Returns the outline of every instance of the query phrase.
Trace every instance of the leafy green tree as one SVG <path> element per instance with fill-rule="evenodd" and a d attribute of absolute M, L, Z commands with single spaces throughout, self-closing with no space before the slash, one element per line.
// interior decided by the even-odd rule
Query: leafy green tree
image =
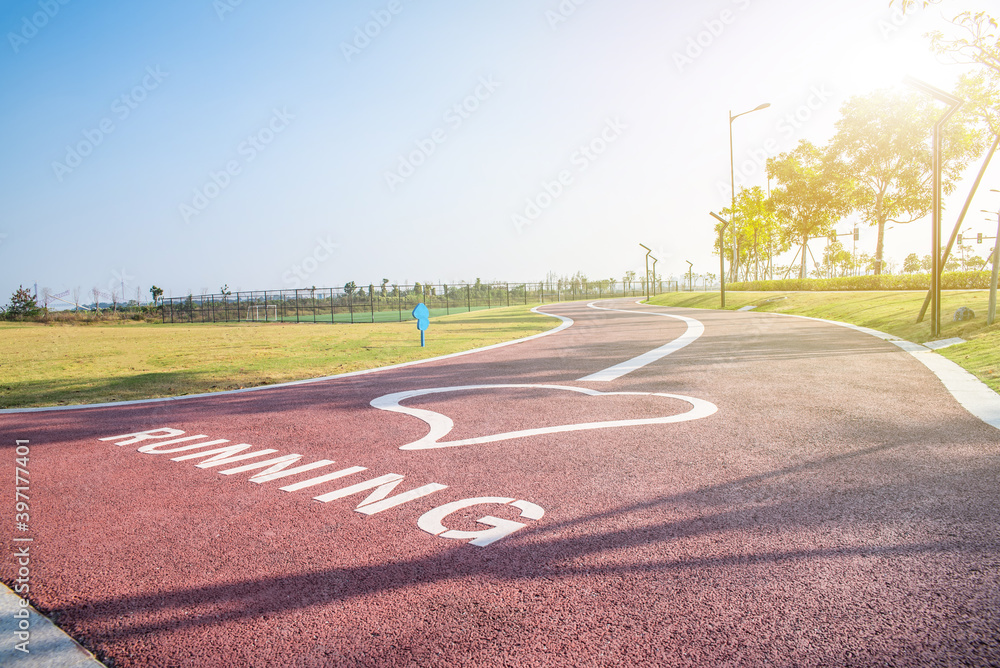
<path fill-rule="evenodd" d="M 353 294 L 357 290 L 357 286 L 355 282 L 351 281 L 344 285 L 344 290 L 345 294 L 349 296 Z"/>
<path fill-rule="evenodd" d="M 930 213 L 932 198 L 931 150 L 927 140 L 940 113 L 940 105 L 927 96 L 914 92 L 898 93 L 883 89 L 861 96 L 853 96 L 841 108 L 842 117 L 836 123 L 837 131 L 830 145 L 831 166 L 849 186 L 851 211 L 859 213 L 863 221 L 877 229 L 874 272 L 880 274 L 884 264 L 884 240 L 887 223 L 906 224 L 925 217 Z M 967 123 L 952 121 L 944 126 L 942 188 L 946 194 L 952 192 L 970 160 L 981 152 L 983 147 L 980 133 Z"/>
<path fill-rule="evenodd" d="M 30 291 L 22 286 L 20 286 L 12 295 L 8 306 L 5 311 L 5 315 L 7 319 L 20 321 L 26 319 L 30 319 L 38 317 L 41 312 L 35 298 Z"/>
<path fill-rule="evenodd" d="M 749 280 L 752 266 L 754 273 L 753 278 L 758 281 L 761 277 L 761 265 L 766 259 L 765 272 L 774 253 L 780 253 L 788 250 L 789 242 L 782 236 L 779 223 L 772 205 L 761 188 L 756 186 L 750 189 L 742 188 L 737 192 L 735 216 L 728 208 L 722 211 L 731 221 L 726 230 L 725 237 L 727 255 L 730 265 L 728 275 L 731 281 Z M 718 234 L 720 223 L 716 225 L 715 250 L 718 255 Z"/>
<path fill-rule="evenodd" d="M 908 274 L 917 273 L 922 269 L 920 257 L 915 253 L 911 253 L 904 258 L 903 267 L 903 271 Z"/>
<path fill-rule="evenodd" d="M 150 293 L 153 298 L 154 308 L 156 305 L 158 299 L 162 296 L 164 291 L 160 288 L 154 285 L 150 289 Z"/>
<path fill-rule="evenodd" d="M 835 224 L 850 208 L 839 174 L 832 170 L 822 151 L 807 140 L 802 140 L 793 151 L 768 159 L 767 172 L 769 177 L 777 180 L 779 186 L 772 191 L 771 201 L 780 222 L 781 238 L 790 245 L 793 241 L 800 246 L 799 278 L 807 278 L 808 241 L 811 237 L 828 236 L 832 231 Z"/>
<path fill-rule="evenodd" d="M 838 275 L 843 276 L 848 274 L 852 268 L 852 257 L 850 251 L 846 250 L 842 242 L 838 241 L 833 241 L 827 245 L 824 250 L 822 263 L 819 275 L 823 277 L 833 277 Z"/>

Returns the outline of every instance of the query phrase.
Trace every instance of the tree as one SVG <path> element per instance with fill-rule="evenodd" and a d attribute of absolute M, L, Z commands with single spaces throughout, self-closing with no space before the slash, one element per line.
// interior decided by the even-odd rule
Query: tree
<path fill-rule="evenodd" d="M 155 285 L 153 285 L 150 289 L 151 296 L 153 297 L 153 303 L 155 307 L 159 298 L 163 295 L 163 290 Z"/>
<path fill-rule="evenodd" d="M 627 290 L 631 289 L 632 284 L 636 277 L 636 272 L 632 270 L 628 270 L 625 274 L 623 278 L 623 288 Z"/>
<path fill-rule="evenodd" d="M 344 290 L 345 294 L 349 296 L 353 294 L 357 290 L 357 286 L 355 282 L 351 281 L 344 285 Z M 415 290 L 420 285 L 415 286 Z"/>
<path fill-rule="evenodd" d="M 4 312 L 8 320 L 21 320 L 34 318 L 38 316 L 41 311 L 37 303 L 35 298 L 30 291 L 22 286 L 20 286 L 12 295 L 10 299 L 10 303 Z"/>
<path fill-rule="evenodd" d="M 781 236 L 789 245 L 793 240 L 800 245 L 801 259 L 798 278 L 807 278 L 807 263 L 808 243 L 810 237 L 827 236 L 832 230 L 834 225 L 849 208 L 842 184 L 824 157 L 823 152 L 807 140 L 802 140 L 794 151 L 767 159 L 767 171 L 769 178 L 777 179 L 778 187 L 772 191 L 771 199 L 776 214 L 781 222 Z"/>
<path fill-rule="evenodd" d="M 966 101 L 961 113 L 979 118 L 991 131 L 994 136 L 1000 134 L 1000 40 L 997 33 L 998 21 L 986 12 L 975 12 L 965 11 L 952 18 L 949 22 L 955 27 L 948 35 L 938 29 L 927 34 L 931 40 L 931 49 L 945 60 L 960 64 L 980 66 L 977 72 L 960 74 L 956 95 Z M 941 0 L 900 0 L 901 7 L 904 12 L 920 3 L 925 8 L 930 4 L 936 4 Z"/>
<path fill-rule="evenodd" d="M 878 274 L 883 270 L 884 240 L 887 223 L 906 224 L 924 217 L 930 212 L 933 194 L 932 189 L 931 150 L 927 140 L 940 113 L 940 105 L 931 98 L 914 92 L 897 93 L 884 89 L 860 96 L 851 97 L 841 108 L 842 118 L 836 122 L 837 131 L 830 145 L 831 167 L 849 187 L 851 212 L 858 212 L 865 223 L 877 228 L 874 272 Z M 970 124 L 953 121 L 944 126 L 943 138 L 942 189 L 950 194 L 970 160 L 983 150 L 980 134 Z"/>
<path fill-rule="evenodd" d="M 911 253 L 904 258 L 903 267 L 903 271 L 909 274 L 916 273 L 921 270 L 921 261 L 919 257 L 916 253 Z"/>
<path fill-rule="evenodd" d="M 822 263 L 822 267 L 820 272 L 821 276 L 832 277 L 836 275 L 845 276 L 851 271 L 853 259 L 850 252 L 845 249 L 842 242 L 835 241 L 828 244 L 824 250 Z"/>
<path fill-rule="evenodd" d="M 724 234 L 730 266 L 728 276 L 731 281 L 749 280 L 751 266 L 753 267 L 755 280 L 759 280 L 761 260 L 766 251 L 769 266 L 773 252 L 781 253 L 789 248 L 788 240 L 782 238 L 777 218 L 770 202 L 761 188 L 756 186 L 749 189 L 741 187 L 737 194 L 735 216 L 728 208 L 722 211 L 731 221 Z M 722 223 L 717 223 L 716 228 L 716 237 L 715 248 L 718 255 L 718 230 Z"/>

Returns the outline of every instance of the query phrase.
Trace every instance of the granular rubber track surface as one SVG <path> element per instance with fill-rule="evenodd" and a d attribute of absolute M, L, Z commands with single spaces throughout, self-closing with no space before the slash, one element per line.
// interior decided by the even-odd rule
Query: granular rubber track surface
<path fill-rule="evenodd" d="M 602 311 L 577 302 L 543 309 L 576 320 L 563 331 L 519 344 L 419 365 L 283 388 L 138 405 L 0 415 L 7 470 L 13 468 L 15 439 L 30 440 L 32 568 L 31 601 L 112 666 L 767 666 L 1000 665 L 1000 526 L 997 521 L 1000 432 L 967 413 L 923 365 L 891 344 L 855 331 L 819 322 L 764 314 L 664 309 L 619 300 L 601 302 Z M 686 322 L 654 313 L 683 314 L 704 324 L 703 336 L 665 357 L 608 382 L 582 381 L 584 377 L 648 352 L 686 333 Z M 450 418 L 454 424 L 432 446 L 500 434 L 501 439 L 448 447 L 399 449 L 426 437 L 435 418 L 373 408 L 371 401 L 394 392 L 454 388 L 398 400 L 400 406 Z M 303 455 L 292 467 L 332 459 L 323 467 L 265 482 L 251 481 L 265 469 L 231 469 L 291 454 Z M 275 452 L 215 466 L 207 451 L 240 444 Z M 321 501 L 314 497 L 388 475 L 392 485 Z M 651 422 L 692 409 L 685 397 L 716 406 L 717 412 L 677 422 Z M 353 466 L 365 468 L 292 492 L 280 488 Z M 633 424 L 571 430 L 540 428 L 624 420 Z M 484 547 L 469 541 L 504 528 L 517 530 Z M 494 496 L 450 514 L 432 508 Z M 4 558 L 1 573 L 8 585 L 17 577 L 13 559 Z M 3 536 L 16 536 L 12 511 L 3 513 Z M 158 429 L 145 440 L 101 439 Z M 507 438 L 504 434 L 532 428 L 544 432 Z"/>

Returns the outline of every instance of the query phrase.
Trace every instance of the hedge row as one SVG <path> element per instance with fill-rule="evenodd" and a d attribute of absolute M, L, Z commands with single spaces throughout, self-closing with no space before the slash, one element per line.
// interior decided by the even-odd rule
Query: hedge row
<path fill-rule="evenodd" d="M 783 279 L 727 283 L 726 288 L 732 291 L 839 291 L 862 290 L 927 290 L 930 286 L 930 274 L 912 274 L 892 275 L 875 275 L 851 276 L 826 279 Z M 990 271 L 966 271 L 964 272 L 947 272 L 942 274 L 942 289 L 988 289 L 991 275 Z"/>

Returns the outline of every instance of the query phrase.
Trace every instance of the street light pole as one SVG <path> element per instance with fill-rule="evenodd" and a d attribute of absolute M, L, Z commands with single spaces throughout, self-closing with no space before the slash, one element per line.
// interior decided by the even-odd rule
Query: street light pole
<path fill-rule="evenodd" d="M 722 224 L 719 230 L 720 271 L 720 284 L 721 308 L 725 309 L 725 278 L 724 261 L 725 257 L 724 252 L 724 232 L 730 223 L 713 212 L 708 213 Z"/>
<path fill-rule="evenodd" d="M 988 307 L 987 318 L 987 325 L 992 325 L 995 319 L 996 311 L 996 299 L 997 285 L 1000 266 L 1000 209 L 996 212 L 998 225 L 996 238 L 994 241 L 994 248 L 992 262 L 992 269 Z M 996 192 L 1000 193 L 1000 190 L 991 189 L 991 192 Z"/>
<path fill-rule="evenodd" d="M 730 212 L 731 220 L 735 220 L 735 189 L 734 166 L 733 134 L 732 127 L 733 121 L 738 117 L 770 107 L 770 103 L 763 103 L 751 110 L 735 115 L 729 110 L 729 133 L 730 147 L 731 169 L 731 208 Z"/>
<path fill-rule="evenodd" d="M 932 309 L 931 337 L 940 336 L 941 326 L 941 199 L 942 184 L 941 127 L 958 109 L 963 104 L 962 100 L 942 90 L 911 77 L 905 77 L 906 83 L 948 105 L 947 109 L 933 126 L 932 145 L 933 194 L 932 207 L 932 274 L 931 279 Z"/>
<path fill-rule="evenodd" d="M 689 266 L 689 273 L 688 271 L 689 279 L 689 291 L 693 291 L 692 277 L 692 273 L 693 263 L 689 261 L 685 261 Z"/>
<path fill-rule="evenodd" d="M 647 302 L 650 298 L 649 289 L 649 257 L 651 253 L 651 249 L 648 247 L 640 243 L 639 245 L 647 251 L 645 258 L 645 264 L 646 270 L 645 276 L 646 292 Z"/>
<path fill-rule="evenodd" d="M 656 276 L 655 267 L 658 259 L 652 256 L 650 256 L 653 261 L 652 274 L 652 278 L 653 286 L 652 293 L 654 297 L 656 294 L 655 288 L 656 280 Z"/>

